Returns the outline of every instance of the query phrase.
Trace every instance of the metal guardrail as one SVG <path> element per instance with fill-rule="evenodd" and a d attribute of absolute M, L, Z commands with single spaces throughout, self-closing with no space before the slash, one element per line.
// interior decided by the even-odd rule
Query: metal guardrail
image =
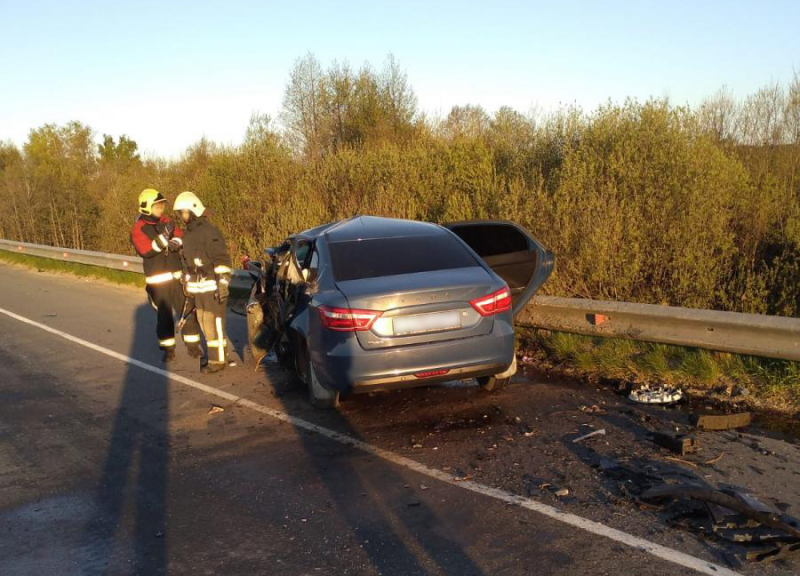
<path fill-rule="evenodd" d="M 517 323 L 539 328 L 597 336 L 621 338 L 702 348 L 720 351 L 800 361 L 800 319 L 795 318 L 634 303 L 538 296 L 520 314 Z"/>
<path fill-rule="evenodd" d="M 115 255 L 101 252 L 63 248 L 0 239 L 0 250 L 74 263 L 85 264 L 143 274 L 142 259 L 136 256 Z"/>
<path fill-rule="evenodd" d="M 702 348 L 721 351 L 800 361 L 800 319 L 794 318 L 621 302 L 536 296 L 518 316 L 516 323 L 538 328 L 597 336 L 621 338 Z M 143 273 L 141 258 L 90 251 L 61 248 L 4 240 L 0 239 L 0 250 L 139 273 Z M 244 270 L 234 270 L 231 289 L 246 290 L 253 278 Z"/>
<path fill-rule="evenodd" d="M 139 274 L 143 274 L 142 258 L 137 256 L 119 255 L 100 252 L 56 247 L 0 239 L 0 250 L 21 254 L 40 257 L 67 262 L 83 264 L 125 271 Z M 231 291 L 249 291 L 252 284 L 252 277 L 246 272 L 242 270 L 233 270 L 231 285 Z"/>

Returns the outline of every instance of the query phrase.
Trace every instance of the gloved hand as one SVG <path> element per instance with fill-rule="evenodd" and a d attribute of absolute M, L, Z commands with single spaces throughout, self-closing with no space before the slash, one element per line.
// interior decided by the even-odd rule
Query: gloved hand
<path fill-rule="evenodd" d="M 171 239 L 174 234 L 175 228 L 175 223 L 172 221 L 159 221 L 156 225 L 156 230 L 160 235 L 164 235 L 167 239 Z"/>
<path fill-rule="evenodd" d="M 228 298 L 229 294 L 230 274 L 221 274 L 216 277 L 217 285 L 217 298 L 219 302 L 225 302 Z"/>
<path fill-rule="evenodd" d="M 168 247 L 171 252 L 175 252 L 179 251 L 182 247 L 182 242 L 181 238 L 177 237 L 172 237 L 168 243 Z"/>
<path fill-rule="evenodd" d="M 159 233 L 154 240 L 158 247 L 159 251 L 166 249 L 169 245 L 169 239 L 164 233 Z"/>

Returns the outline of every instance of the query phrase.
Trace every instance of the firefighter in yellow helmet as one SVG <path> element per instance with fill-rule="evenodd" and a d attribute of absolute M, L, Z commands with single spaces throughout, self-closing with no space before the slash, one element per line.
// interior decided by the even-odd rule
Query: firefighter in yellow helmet
<path fill-rule="evenodd" d="M 182 264 L 179 252 L 182 245 L 182 231 L 176 227 L 174 222 L 164 215 L 166 198 L 155 189 L 147 188 L 140 193 L 138 201 L 138 216 L 131 231 L 131 241 L 142 260 L 145 274 L 146 290 L 157 313 L 156 331 L 159 345 L 164 353 L 163 360 L 169 362 L 175 359 L 175 313 L 184 310 L 185 299 L 180 282 L 182 271 Z M 203 354 L 199 344 L 200 332 L 196 318 L 192 313 L 186 320 L 182 332 L 183 339 L 191 356 L 199 357 Z"/>
<path fill-rule="evenodd" d="M 208 220 L 206 208 L 195 194 L 189 191 L 180 193 L 172 206 L 186 224 L 183 240 L 183 253 L 186 266 L 185 286 L 188 296 L 194 298 L 198 321 L 206 341 L 207 351 L 207 363 L 203 365 L 203 371 L 210 373 L 222 371 L 227 364 L 226 357 L 227 342 L 226 319 L 226 306 L 231 275 L 231 259 L 227 249 L 225 240 L 219 230 Z"/>

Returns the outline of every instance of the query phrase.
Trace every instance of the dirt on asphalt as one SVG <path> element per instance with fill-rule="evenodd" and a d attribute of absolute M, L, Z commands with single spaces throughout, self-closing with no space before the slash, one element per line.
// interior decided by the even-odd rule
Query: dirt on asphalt
<path fill-rule="evenodd" d="M 730 542 L 714 533 L 704 505 L 682 501 L 657 506 L 640 498 L 646 489 L 665 484 L 688 484 L 719 489 L 742 489 L 786 514 L 800 517 L 800 438 L 796 420 L 757 415 L 749 427 L 727 431 L 703 431 L 689 424 L 692 413 L 723 413 L 727 408 L 693 400 L 671 406 L 637 404 L 612 388 L 561 378 L 552 378 L 529 367 L 523 368 L 503 392 L 488 395 L 468 381 L 427 388 L 349 396 L 335 415 L 321 416 L 317 420 L 374 444 L 448 471 L 453 475 L 534 498 L 582 516 L 690 553 L 711 553 L 717 562 L 746 573 L 791 574 L 800 572 L 800 555 L 772 562 L 748 563 L 744 557 L 755 545 Z M 654 443 L 653 432 L 691 435 L 699 444 L 698 452 L 681 456 Z M 276 365 L 267 368 L 271 381 L 277 383 L 274 393 L 292 403 L 304 394 L 289 377 L 280 378 Z M 599 430 L 605 432 L 575 443 L 577 437 Z"/>

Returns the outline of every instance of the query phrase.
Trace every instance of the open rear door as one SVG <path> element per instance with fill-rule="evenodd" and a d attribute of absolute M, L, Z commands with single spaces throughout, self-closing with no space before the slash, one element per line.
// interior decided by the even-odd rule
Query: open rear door
<path fill-rule="evenodd" d="M 500 220 L 474 220 L 444 224 L 474 250 L 498 276 L 505 280 L 511 290 L 514 316 L 520 311 L 551 274 L 554 264 L 554 255 L 523 228 L 513 222 Z"/>

